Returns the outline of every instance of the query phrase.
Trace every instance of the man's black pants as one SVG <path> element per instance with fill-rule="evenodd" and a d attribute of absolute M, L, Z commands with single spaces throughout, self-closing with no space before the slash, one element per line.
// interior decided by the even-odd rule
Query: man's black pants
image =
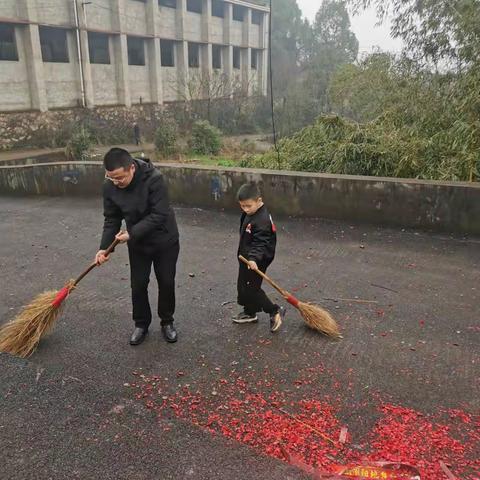
<path fill-rule="evenodd" d="M 152 315 L 148 295 L 148 287 L 152 264 L 158 284 L 158 314 L 161 320 L 161 324 L 165 325 L 174 321 L 173 317 L 175 309 L 175 283 L 176 265 L 179 253 L 179 244 L 178 242 L 173 245 L 160 250 L 150 255 L 130 247 L 128 247 L 130 263 L 132 297 L 133 311 L 133 319 L 137 327 L 148 329 L 152 319 Z"/>
<path fill-rule="evenodd" d="M 253 317 L 258 312 L 263 311 L 271 315 L 273 315 L 278 312 L 279 306 L 273 303 L 268 297 L 261 287 L 263 278 L 254 271 L 248 268 L 243 262 L 239 262 L 239 271 L 237 284 L 238 298 L 238 304 L 244 307 L 244 312 Z M 257 263 L 259 270 L 265 273 L 271 262 Z"/>

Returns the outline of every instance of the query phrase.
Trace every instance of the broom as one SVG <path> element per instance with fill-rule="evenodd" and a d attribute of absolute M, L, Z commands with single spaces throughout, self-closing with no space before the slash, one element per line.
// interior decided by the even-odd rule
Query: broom
<path fill-rule="evenodd" d="M 77 279 L 69 281 L 63 288 L 58 291 L 48 291 L 39 295 L 28 305 L 11 321 L 5 325 L 0 330 L 0 351 L 7 352 L 20 357 L 25 358 L 31 355 L 35 350 L 42 336 L 53 328 L 56 321 L 62 310 L 62 303 L 67 298 L 70 293 L 87 274 L 96 267 L 96 263 L 92 263 Z M 116 240 L 106 250 L 105 255 L 108 256 L 120 241 Z"/>
<path fill-rule="evenodd" d="M 337 323 L 329 313 L 329 312 L 318 306 L 310 303 L 303 302 L 299 300 L 287 291 L 282 288 L 264 273 L 257 269 L 255 272 L 263 278 L 268 283 L 279 292 L 286 301 L 298 309 L 306 324 L 311 328 L 328 336 L 336 338 L 342 338 Z M 248 260 L 240 254 L 239 259 L 248 266 Z"/>

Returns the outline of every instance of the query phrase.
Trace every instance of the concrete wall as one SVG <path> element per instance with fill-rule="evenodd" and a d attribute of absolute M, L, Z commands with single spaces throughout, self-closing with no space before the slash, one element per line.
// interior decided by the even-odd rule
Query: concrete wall
<path fill-rule="evenodd" d="M 213 44 L 224 44 L 224 19 L 216 17 L 211 17 L 210 26 L 210 39 Z"/>
<path fill-rule="evenodd" d="M 146 55 L 146 65 L 144 66 L 129 65 L 129 77 L 130 91 L 132 104 L 147 103 L 151 101 L 151 93 L 148 64 L 148 55 Z M 141 96 L 142 101 L 139 100 Z"/>
<path fill-rule="evenodd" d="M 247 181 L 258 181 L 270 210 L 276 214 L 303 217 L 317 217 L 355 222 L 418 228 L 450 232 L 458 232 L 480 235 L 480 184 L 470 184 L 334 175 L 207 167 L 190 167 L 172 164 L 158 164 L 167 181 L 172 201 L 186 206 L 238 210 L 235 194 L 240 185 Z M 19 195 L 33 194 L 54 195 L 100 195 L 103 178 L 103 170 L 100 162 L 57 163 L 20 166 L 0 167 L 0 194 Z"/>
<path fill-rule="evenodd" d="M 116 69 L 114 63 L 113 64 L 114 58 L 111 48 L 110 51 L 110 56 L 112 64 L 108 65 L 100 64 L 92 64 L 91 68 L 93 84 L 94 98 L 95 105 L 114 105 L 119 103 L 119 98 L 117 92 Z"/>
<path fill-rule="evenodd" d="M 5 111 L 18 110 L 26 110 L 32 108 L 28 75 L 27 58 L 23 40 L 23 28 L 15 28 L 15 34 L 19 61 L 0 61 L 0 89 L 2 100 L 1 108 Z"/>
<path fill-rule="evenodd" d="M 74 16 L 73 6 L 73 2 L 62 0 L 49 0 L 45 1 L 37 1 L 34 6 L 34 11 L 36 11 L 36 15 L 37 21 L 41 24 L 68 25 L 72 25 Z"/>
<path fill-rule="evenodd" d="M 202 15 L 192 12 L 185 12 L 185 17 L 184 38 L 191 42 L 202 42 L 202 29 L 201 25 L 202 21 Z"/>
<path fill-rule="evenodd" d="M 240 46 L 244 43 L 242 43 L 243 33 L 243 22 L 235 21 L 232 22 L 231 37 L 231 44 L 235 46 Z"/>
<path fill-rule="evenodd" d="M 77 61 L 76 44 L 76 39 L 72 32 L 68 31 L 67 36 L 69 63 L 57 63 L 53 62 L 43 63 L 44 74 L 46 89 L 48 108 L 57 108 L 77 106 L 81 97 L 80 88 L 79 65 Z"/>
<path fill-rule="evenodd" d="M 163 90 L 164 101 L 173 101 L 177 100 L 178 95 L 177 82 L 177 69 L 173 67 L 162 67 Z"/>
<path fill-rule="evenodd" d="M 171 39 L 176 39 L 176 9 L 160 6 L 158 10 L 158 14 L 155 20 L 157 30 L 162 38 Z"/>
<path fill-rule="evenodd" d="M 110 31 L 115 29 L 112 21 L 112 17 L 111 4 L 110 0 L 94 0 L 96 1 L 85 6 L 87 19 L 87 28 L 94 30 L 106 31 Z"/>
<path fill-rule="evenodd" d="M 126 33 L 130 34 L 145 35 L 147 34 L 146 11 L 146 5 L 142 2 L 129 0 L 125 2 L 125 9 L 124 22 Z"/>
<path fill-rule="evenodd" d="M 2 1 L 1 3 L 0 1 L 0 17 L 3 18 L 22 18 L 18 3 L 16 2 L 6 2 Z"/>

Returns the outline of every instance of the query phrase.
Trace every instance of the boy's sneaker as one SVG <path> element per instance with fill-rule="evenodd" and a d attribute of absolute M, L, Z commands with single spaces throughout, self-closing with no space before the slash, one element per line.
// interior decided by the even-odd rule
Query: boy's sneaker
<path fill-rule="evenodd" d="M 240 312 L 236 315 L 232 317 L 233 322 L 238 324 L 249 323 L 257 322 L 259 318 L 255 315 L 249 315 L 243 311 L 241 312 Z"/>
<path fill-rule="evenodd" d="M 270 316 L 270 329 L 272 333 L 277 332 L 280 328 L 284 319 L 286 311 L 284 307 L 280 307 L 277 313 Z"/>

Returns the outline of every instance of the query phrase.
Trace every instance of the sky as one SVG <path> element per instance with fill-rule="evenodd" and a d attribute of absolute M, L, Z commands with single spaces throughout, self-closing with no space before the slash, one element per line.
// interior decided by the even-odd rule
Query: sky
<path fill-rule="evenodd" d="M 390 30 L 389 23 L 376 27 L 377 20 L 373 8 L 365 11 L 360 15 L 355 16 L 351 15 L 350 17 L 353 31 L 359 41 L 359 54 L 371 52 L 374 46 L 378 46 L 383 50 L 394 52 L 400 52 L 403 43 L 400 40 L 391 38 L 389 31 Z M 296 0 L 304 16 L 310 20 L 313 21 L 321 3 L 321 0 Z"/>

